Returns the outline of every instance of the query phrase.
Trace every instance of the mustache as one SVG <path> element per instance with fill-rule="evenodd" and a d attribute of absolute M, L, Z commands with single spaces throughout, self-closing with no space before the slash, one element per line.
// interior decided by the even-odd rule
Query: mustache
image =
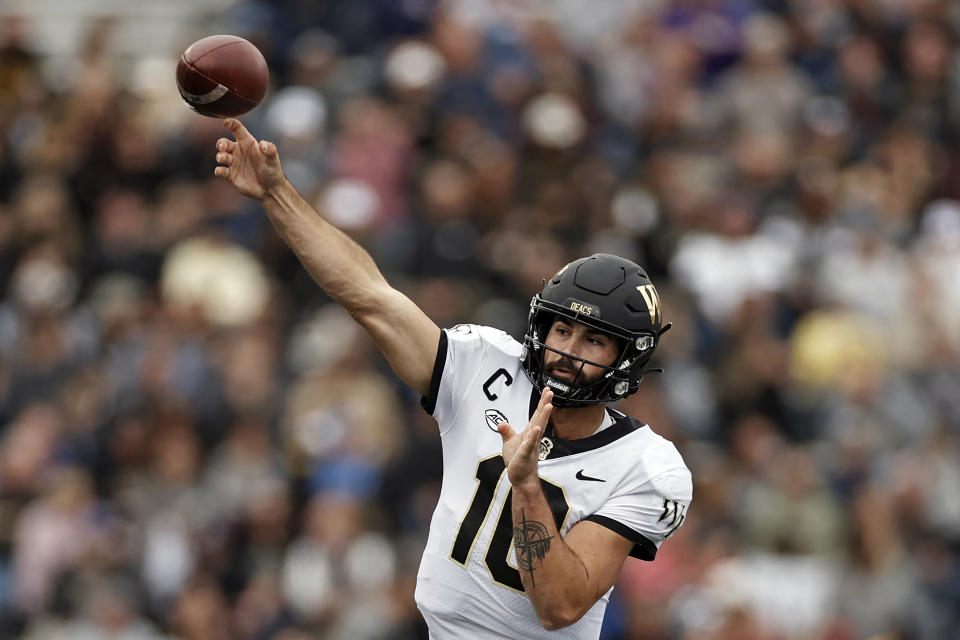
<path fill-rule="evenodd" d="M 547 372 L 551 373 L 559 369 L 566 369 L 572 372 L 579 374 L 582 370 L 584 363 L 582 362 L 577 362 L 569 358 L 561 357 L 560 359 L 547 365 L 546 368 Z"/>

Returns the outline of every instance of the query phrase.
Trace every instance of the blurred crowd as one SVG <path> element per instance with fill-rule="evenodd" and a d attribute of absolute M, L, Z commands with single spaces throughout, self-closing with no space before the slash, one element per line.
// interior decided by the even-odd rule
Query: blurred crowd
<path fill-rule="evenodd" d="M 603 640 L 934 640 L 960 637 L 960 8 L 950 0 L 513 0 L 239 0 L 185 25 L 179 47 L 211 33 L 234 33 L 255 42 L 269 59 L 273 84 L 264 103 L 242 119 L 255 135 L 277 142 L 287 175 L 314 205 L 369 249 L 389 278 L 443 327 L 466 321 L 493 325 L 521 338 L 530 297 L 547 277 L 573 258 L 601 250 L 630 257 L 649 269 L 673 326 L 654 358 L 664 370 L 621 406 L 676 443 L 694 473 L 694 500 L 687 523 L 650 564 L 628 559 L 606 616 Z M 144 640 L 413 640 L 427 637 L 412 597 L 415 575 L 440 479 L 439 436 L 416 395 L 398 382 L 368 338 L 315 286 L 273 231 L 259 206 L 212 176 L 220 122 L 191 113 L 176 94 L 175 56 L 117 52 L 126 25 L 84 2 L 90 13 L 81 47 L 69 57 L 47 55 L 31 14 L 4 13 L 0 33 L 0 638 Z"/>

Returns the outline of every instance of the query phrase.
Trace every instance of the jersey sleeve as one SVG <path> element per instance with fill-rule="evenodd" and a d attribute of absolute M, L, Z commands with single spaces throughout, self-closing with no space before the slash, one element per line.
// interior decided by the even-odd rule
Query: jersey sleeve
<path fill-rule="evenodd" d="M 471 385 L 479 374 L 492 346 L 500 342 L 507 344 L 512 340 L 508 335 L 498 330 L 477 325 L 463 324 L 442 331 L 428 395 L 421 397 L 421 407 L 437 421 L 442 434 L 456 422 L 457 415 Z"/>
<path fill-rule="evenodd" d="M 630 555 L 645 560 L 653 560 L 662 542 L 675 533 L 686 519 L 687 510 L 692 500 L 692 476 L 676 449 L 670 444 L 669 448 L 659 447 L 644 458 L 659 457 L 653 464 L 644 464 L 654 472 L 633 483 L 627 483 L 622 490 L 614 494 L 596 512 L 584 519 L 603 525 L 635 543 Z"/>

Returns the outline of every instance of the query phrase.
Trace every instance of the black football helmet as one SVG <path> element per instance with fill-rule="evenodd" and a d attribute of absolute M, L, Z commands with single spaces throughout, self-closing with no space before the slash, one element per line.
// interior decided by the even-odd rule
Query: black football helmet
<path fill-rule="evenodd" d="M 638 388 L 660 337 L 671 325 L 663 325 L 658 294 L 645 271 L 632 261 L 611 254 L 597 254 L 569 263 L 544 285 L 543 290 L 532 298 L 521 358 L 523 370 L 537 389 L 551 388 L 554 393 L 553 405 L 559 407 L 575 407 L 611 402 L 634 393 Z M 546 346 L 545 339 L 557 315 L 587 325 L 615 338 L 620 345 L 620 354 L 610 366 L 601 365 Z M 580 372 L 587 363 L 600 368 L 604 371 L 599 379 L 589 383 L 581 383 L 579 373 L 573 382 L 554 378 L 545 372 L 544 362 L 547 351 L 551 351 L 580 364 Z"/>

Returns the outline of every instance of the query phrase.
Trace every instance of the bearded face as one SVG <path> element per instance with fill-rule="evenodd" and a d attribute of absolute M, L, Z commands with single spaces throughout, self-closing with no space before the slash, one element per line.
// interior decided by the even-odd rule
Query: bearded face
<path fill-rule="evenodd" d="M 620 345 L 615 338 L 581 323 L 558 317 L 554 321 L 544 343 L 548 348 L 544 356 L 544 371 L 549 377 L 575 385 L 586 386 L 601 379 L 604 373 L 604 369 L 586 362 L 591 362 L 605 366 L 611 366 L 619 355 Z"/>

